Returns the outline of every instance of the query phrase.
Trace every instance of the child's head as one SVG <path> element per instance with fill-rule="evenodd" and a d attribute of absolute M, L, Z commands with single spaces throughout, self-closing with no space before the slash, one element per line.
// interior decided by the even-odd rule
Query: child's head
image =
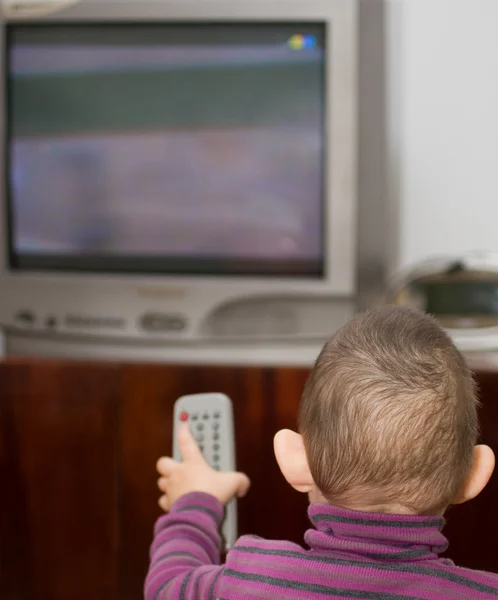
<path fill-rule="evenodd" d="M 385 307 L 362 314 L 348 323 L 324 347 L 305 386 L 299 414 L 300 435 L 281 431 L 275 442 L 277 458 L 286 478 L 299 490 L 311 492 L 315 489 L 326 502 L 359 510 L 429 514 L 442 513 L 452 503 L 464 501 L 478 494 L 487 482 L 495 464 L 490 448 L 475 446 L 478 434 L 477 401 L 473 379 L 465 360 L 446 333 L 433 318 L 407 308 Z"/>

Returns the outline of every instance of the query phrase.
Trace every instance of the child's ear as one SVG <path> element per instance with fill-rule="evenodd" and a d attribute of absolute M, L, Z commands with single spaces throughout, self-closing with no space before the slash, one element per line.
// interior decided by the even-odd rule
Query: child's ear
<path fill-rule="evenodd" d="M 474 447 L 473 465 L 464 485 L 452 504 L 461 504 L 474 498 L 485 488 L 494 470 L 495 464 L 495 457 L 492 449 L 487 446 L 482 445 Z"/>
<path fill-rule="evenodd" d="M 274 448 L 276 459 L 284 477 L 291 486 L 298 491 L 304 493 L 308 493 L 314 488 L 314 482 L 309 467 L 303 441 L 302 436 L 295 432 L 288 430 L 282 430 L 277 433 L 274 439 Z"/>

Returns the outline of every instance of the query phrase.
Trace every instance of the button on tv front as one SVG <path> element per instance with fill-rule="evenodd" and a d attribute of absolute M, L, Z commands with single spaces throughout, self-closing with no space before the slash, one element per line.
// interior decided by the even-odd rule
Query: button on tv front
<path fill-rule="evenodd" d="M 150 333 L 179 333 L 187 328 L 187 319 L 179 315 L 173 315 L 165 313 L 146 313 L 140 320 L 140 324 L 141 328 Z"/>
<path fill-rule="evenodd" d="M 32 325 L 35 323 L 36 319 L 35 315 L 32 311 L 28 310 L 21 310 L 16 314 L 15 319 L 16 321 L 25 325 Z"/>

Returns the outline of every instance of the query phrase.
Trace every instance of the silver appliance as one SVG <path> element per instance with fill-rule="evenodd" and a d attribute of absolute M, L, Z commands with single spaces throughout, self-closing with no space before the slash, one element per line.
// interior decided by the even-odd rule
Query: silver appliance
<path fill-rule="evenodd" d="M 401 273 L 392 283 L 389 293 L 390 301 L 398 305 L 414 307 L 434 315 L 448 331 L 461 351 L 468 353 L 494 352 L 498 350 L 498 254 L 486 253 L 473 253 L 457 258 L 431 259 Z"/>

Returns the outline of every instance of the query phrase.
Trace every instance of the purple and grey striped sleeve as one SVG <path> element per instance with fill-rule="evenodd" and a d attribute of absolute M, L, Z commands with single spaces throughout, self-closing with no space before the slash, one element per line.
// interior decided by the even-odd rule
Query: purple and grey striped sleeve
<path fill-rule="evenodd" d="M 224 510 L 223 505 L 215 498 L 203 493 L 193 493 L 180 498 L 174 505 L 170 513 L 160 518 L 155 526 L 154 539 L 150 553 L 150 565 L 145 584 L 144 600 L 182 600 L 195 599 L 199 600 L 217 598 L 221 577 L 224 567 L 220 565 L 221 538 L 219 532 Z"/>

